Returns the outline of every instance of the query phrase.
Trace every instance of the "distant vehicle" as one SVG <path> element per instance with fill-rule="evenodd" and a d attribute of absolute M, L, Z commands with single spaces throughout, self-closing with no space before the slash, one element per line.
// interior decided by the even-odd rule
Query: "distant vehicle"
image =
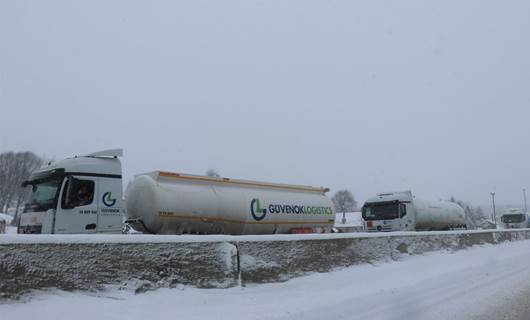
<path fill-rule="evenodd" d="M 464 210 L 458 204 L 447 201 L 429 201 L 419 200 L 414 197 L 411 191 L 401 191 L 403 192 L 383 193 L 367 200 L 362 209 L 362 215 L 366 230 L 370 232 L 387 231 L 422 231 L 462 229 L 466 229 Z"/>
<path fill-rule="evenodd" d="M 527 214 L 526 215 L 522 209 L 515 208 L 510 209 L 506 209 L 501 212 L 501 228 L 505 229 L 524 228 L 529 227 L 529 220 Z"/>
<path fill-rule="evenodd" d="M 494 221 L 490 220 L 485 220 L 481 222 L 480 222 L 477 227 L 478 229 L 485 230 L 496 229 L 497 226 L 496 225 Z"/>
<path fill-rule="evenodd" d="M 83 156 L 78 156 L 47 165 L 32 174 L 22 186 L 31 186 L 31 192 L 24 208 L 18 228 L 18 233 L 64 234 L 121 233 L 125 216 L 127 224 L 142 232 L 160 234 L 206 233 L 223 234 L 260 234 L 330 232 L 334 222 L 335 214 L 331 200 L 325 195 L 330 189 L 324 188 L 192 175 L 159 171 L 138 175 L 128 186 L 125 199 L 122 198 L 122 175 L 120 157 L 124 153 L 118 149 L 98 152 Z"/>

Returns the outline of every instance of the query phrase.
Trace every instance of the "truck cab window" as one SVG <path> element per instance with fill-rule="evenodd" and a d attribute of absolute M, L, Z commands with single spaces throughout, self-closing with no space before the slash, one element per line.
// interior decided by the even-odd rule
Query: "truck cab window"
<path fill-rule="evenodd" d="M 94 198 L 94 181 L 88 180 L 80 180 L 74 179 L 66 182 L 63 193 L 62 202 L 62 208 L 64 209 L 78 207 L 88 205 L 92 203 Z M 69 185 L 71 181 L 75 181 L 71 187 Z M 69 188 L 73 188 L 74 189 L 68 192 Z"/>
<path fill-rule="evenodd" d="M 399 218 L 398 205 L 397 203 L 380 203 L 376 204 L 365 204 L 362 210 L 362 216 L 364 220 L 390 220 L 394 219 Z"/>
<path fill-rule="evenodd" d="M 27 184 L 31 187 L 31 191 L 25 205 L 23 209 L 25 213 L 34 212 L 40 212 L 55 208 L 57 205 L 57 199 L 60 192 L 60 187 L 62 182 L 62 178 L 58 177 L 51 177 L 43 180 L 33 181 Z"/>

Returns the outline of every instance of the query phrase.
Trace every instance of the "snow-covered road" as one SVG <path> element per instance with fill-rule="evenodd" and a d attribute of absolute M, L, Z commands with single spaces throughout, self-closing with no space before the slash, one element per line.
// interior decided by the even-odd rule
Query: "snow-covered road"
<path fill-rule="evenodd" d="M 198 289 L 187 287 L 160 290 L 138 295 L 127 292 L 114 291 L 99 295 L 57 292 L 36 295 L 29 303 L 0 304 L 0 319 L 38 319 L 43 320 L 80 319 L 231 319 L 419 319 L 530 319 L 530 240 L 472 248 L 454 253 L 433 253 L 421 256 L 408 257 L 398 262 L 356 266 L 326 274 L 316 274 L 282 283 L 223 289 Z"/>

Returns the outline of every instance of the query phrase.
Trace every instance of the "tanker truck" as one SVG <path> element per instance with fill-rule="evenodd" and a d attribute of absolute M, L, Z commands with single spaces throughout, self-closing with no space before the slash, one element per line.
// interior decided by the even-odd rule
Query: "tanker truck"
<path fill-rule="evenodd" d="M 527 214 L 525 214 L 523 210 L 516 208 L 506 209 L 501 212 L 501 228 L 506 229 L 523 228 L 527 228 L 529 223 Z"/>
<path fill-rule="evenodd" d="M 23 187 L 31 187 L 18 227 L 18 233 L 47 234 L 72 234 L 121 233 L 125 223 L 140 232 L 158 234 L 263 234 L 329 232 L 333 226 L 335 214 L 332 203 L 326 195 L 329 189 L 325 188 L 213 177 L 158 171 L 137 175 L 128 185 L 124 199 L 122 195 L 122 172 L 120 158 L 124 155 L 120 148 L 65 159 L 53 164 L 49 163 L 34 173 L 23 183 Z"/>
<path fill-rule="evenodd" d="M 458 204 L 447 201 L 428 201 L 416 199 L 410 190 L 401 192 L 396 192 L 379 194 L 375 197 L 368 199 L 362 207 L 362 214 L 365 229 L 369 232 L 410 231 L 424 231 L 441 230 L 466 229 L 464 210 Z"/>

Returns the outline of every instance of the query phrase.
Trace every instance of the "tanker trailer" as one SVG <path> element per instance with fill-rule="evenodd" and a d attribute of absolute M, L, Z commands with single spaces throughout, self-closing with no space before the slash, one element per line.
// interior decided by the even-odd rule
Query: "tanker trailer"
<path fill-rule="evenodd" d="M 140 232 L 158 234 L 264 234 L 330 232 L 333 225 L 335 215 L 332 203 L 326 194 L 330 189 L 305 186 L 281 184 L 192 175 L 156 171 L 136 176 L 127 187 L 125 199 L 127 223 Z"/>
<path fill-rule="evenodd" d="M 428 201 L 416 199 L 410 191 L 397 192 L 380 194 L 367 200 L 362 209 L 362 215 L 364 222 L 365 230 L 370 232 L 385 231 L 396 231 L 400 230 L 413 231 L 421 231 L 461 229 L 466 228 L 464 211 L 458 204 L 447 201 Z"/>
<path fill-rule="evenodd" d="M 516 208 L 506 209 L 501 212 L 501 228 L 505 229 L 524 228 L 528 228 L 528 217 L 523 210 Z"/>

